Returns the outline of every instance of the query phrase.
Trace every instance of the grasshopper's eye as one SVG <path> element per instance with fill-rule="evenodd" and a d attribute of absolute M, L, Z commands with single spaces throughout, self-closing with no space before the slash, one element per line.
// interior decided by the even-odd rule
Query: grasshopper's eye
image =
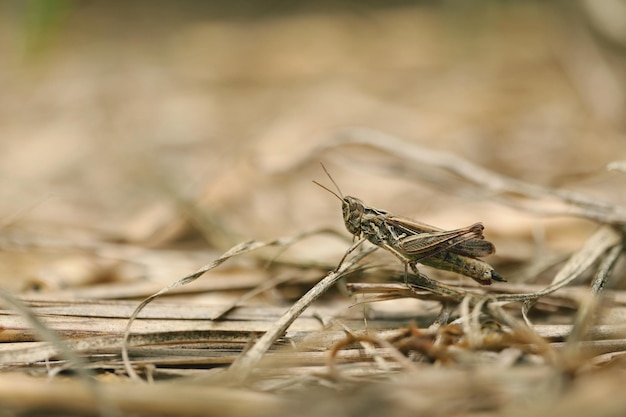
<path fill-rule="evenodd" d="M 343 199 L 342 209 L 345 222 L 358 222 L 363 212 L 363 203 L 359 200 L 353 197 L 348 196 Z"/>
<path fill-rule="evenodd" d="M 360 219 L 362 212 L 359 208 L 359 200 L 348 196 L 343 199 L 342 205 L 342 209 L 345 226 L 350 233 L 356 236 L 360 236 L 361 232 L 361 219 Z"/>
<path fill-rule="evenodd" d="M 343 204 L 342 205 L 342 209 L 343 217 L 344 221 L 348 221 L 350 219 L 352 208 L 351 206 L 354 205 L 349 202 L 344 200 Z"/>

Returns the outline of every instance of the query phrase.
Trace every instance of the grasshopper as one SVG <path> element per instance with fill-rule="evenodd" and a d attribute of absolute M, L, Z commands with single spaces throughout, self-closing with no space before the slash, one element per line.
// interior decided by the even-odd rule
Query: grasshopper
<path fill-rule="evenodd" d="M 337 193 L 317 182 L 312 182 L 334 195 L 342 202 L 343 219 L 347 230 L 353 235 L 356 241 L 346 252 L 340 264 L 344 261 L 346 257 L 366 240 L 392 253 L 405 265 L 405 282 L 408 286 L 408 266 L 418 275 L 417 262 L 442 270 L 454 272 L 471 278 L 483 285 L 490 285 L 494 281 L 507 281 L 488 264 L 478 258 L 495 253 L 495 247 L 491 242 L 484 240 L 482 223 L 476 223 L 467 227 L 448 231 L 416 221 L 406 217 L 397 216 L 385 211 L 368 206 L 360 199 L 350 196 L 344 197 L 339 187 L 322 163 L 324 171 L 336 188 Z"/>

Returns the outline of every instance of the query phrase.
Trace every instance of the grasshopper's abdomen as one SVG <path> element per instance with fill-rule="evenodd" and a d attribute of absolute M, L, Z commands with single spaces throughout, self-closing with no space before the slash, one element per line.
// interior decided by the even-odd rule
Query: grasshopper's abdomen
<path fill-rule="evenodd" d="M 425 265 L 439 269 L 453 272 L 470 277 L 482 285 L 490 285 L 493 279 L 499 281 L 505 281 L 502 277 L 494 271 L 493 267 L 481 260 L 456 254 L 448 251 L 442 252 L 421 260 L 419 262 Z"/>

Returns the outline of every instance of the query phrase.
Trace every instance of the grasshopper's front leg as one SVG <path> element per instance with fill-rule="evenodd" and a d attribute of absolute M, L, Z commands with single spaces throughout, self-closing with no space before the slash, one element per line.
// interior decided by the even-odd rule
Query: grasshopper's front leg
<path fill-rule="evenodd" d="M 353 252 L 355 250 L 365 242 L 366 238 L 362 237 L 352 244 L 344 254 L 334 272 L 337 272 L 349 254 Z"/>

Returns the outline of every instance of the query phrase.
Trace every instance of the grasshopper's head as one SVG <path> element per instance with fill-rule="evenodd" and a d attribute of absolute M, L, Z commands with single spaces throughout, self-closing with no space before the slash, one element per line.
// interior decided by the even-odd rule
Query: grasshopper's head
<path fill-rule="evenodd" d="M 361 219 L 365 209 L 365 204 L 359 199 L 351 196 L 347 196 L 342 199 L 342 206 L 343 218 L 346 228 L 352 235 L 359 236 L 361 235 Z"/>
<path fill-rule="evenodd" d="M 323 169 L 331 181 L 337 189 L 338 193 L 337 193 L 316 181 L 313 181 L 314 183 L 332 194 L 342 202 L 342 209 L 344 222 L 347 229 L 354 236 L 360 237 L 362 233 L 361 222 L 364 211 L 365 212 L 366 208 L 365 204 L 359 199 L 354 197 L 348 196 L 344 197 L 336 182 L 334 180 L 323 164 L 321 164 Z"/>

